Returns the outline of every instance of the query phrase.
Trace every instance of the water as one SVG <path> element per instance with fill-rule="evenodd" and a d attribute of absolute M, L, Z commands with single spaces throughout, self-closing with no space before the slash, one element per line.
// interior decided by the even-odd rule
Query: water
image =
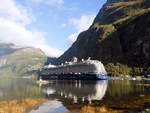
<path fill-rule="evenodd" d="M 107 112 L 118 111 L 126 111 L 137 112 L 147 108 L 150 107 L 150 81 L 124 81 L 120 80 L 98 81 L 50 81 L 50 83 L 46 85 L 42 85 L 42 84 L 37 85 L 35 81 L 34 80 L 24 79 L 0 79 L 0 100 L 8 100 L 30 98 L 44 98 L 48 99 L 48 101 L 40 106 L 30 111 L 30 113 L 82 113 L 87 113 L 87 111 L 90 113 L 99 113 L 103 111 Z"/>
<path fill-rule="evenodd" d="M 0 99 L 1 101 L 6 100 L 24 99 L 29 98 L 39 98 L 44 97 L 43 93 L 42 92 L 38 86 L 36 85 L 36 81 L 28 79 L 16 78 L 18 79 L 14 78 L 4 78 L 4 79 L 0 77 Z"/>

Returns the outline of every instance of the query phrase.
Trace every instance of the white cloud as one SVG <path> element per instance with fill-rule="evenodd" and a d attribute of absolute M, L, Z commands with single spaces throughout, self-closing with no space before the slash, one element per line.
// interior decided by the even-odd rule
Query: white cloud
<path fill-rule="evenodd" d="M 88 29 L 92 23 L 96 15 L 94 14 L 90 14 L 92 15 L 83 15 L 79 18 L 78 19 L 76 18 L 71 19 L 70 22 L 75 28 L 76 30 L 77 31 L 73 33 L 68 37 L 70 38 L 68 38 L 71 43 L 75 42 L 77 38 L 78 35 L 82 32 Z"/>
<path fill-rule="evenodd" d="M 60 6 L 64 4 L 64 0 L 28 0 L 26 1 L 31 2 L 37 5 L 42 4 L 40 3 L 48 5 Z"/>
<path fill-rule="evenodd" d="M 13 0 L 3 0 L 5 1 L 1 1 L 0 8 L 0 40 L 4 42 L 18 44 L 16 45 L 26 46 L 30 46 L 38 48 L 41 48 L 46 54 L 50 56 L 57 57 L 61 55 L 62 53 L 61 51 L 48 45 L 44 37 L 46 37 L 46 33 L 37 31 L 35 30 L 31 30 L 27 29 L 27 25 L 31 24 L 32 20 L 32 14 L 31 16 L 27 14 L 31 14 L 26 8 L 16 4 L 17 3 Z"/>
<path fill-rule="evenodd" d="M 0 4 L 0 18 L 6 19 L 7 20 L 11 20 L 11 21 L 20 23 L 25 24 L 30 24 L 31 22 L 31 18 L 29 18 L 29 13 L 28 15 L 27 9 L 26 9 L 22 6 L 21 5 L 17 5 L 14 0 L 2 0 Z"/>

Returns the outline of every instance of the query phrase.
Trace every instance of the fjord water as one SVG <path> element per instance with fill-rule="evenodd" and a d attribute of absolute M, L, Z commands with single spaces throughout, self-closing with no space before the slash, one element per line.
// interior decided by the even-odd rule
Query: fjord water
<path fill-rule="evenodd" d="M 136 81 L 120 80 L 98 81 L 61 81 L 55 80 L 57 81 L 52 81 L 51 80 L 49 84 L 36 84 L 35 80 L 25 79 L 1 79 L 0 82 L 0 100 L 11 100 L 15 99 L 36 98 L 44 98 L 48 101 L 38 107 L 37 107 L 29 112 L 32 113 L 73 113 L 78 113 L 82 112 L 83 113 L 87 113 L 88 110 L 92 113 L 102 112 L 100 111 L 102 110 L 107 112 L 107 109 L 110 113 L 112 110 L 127 111 L 131 111 L 135 112 L 140 111 L 147 108 L 150 104 L 150 87 L 145 84 L 150 84 L 150 81 Z"/>

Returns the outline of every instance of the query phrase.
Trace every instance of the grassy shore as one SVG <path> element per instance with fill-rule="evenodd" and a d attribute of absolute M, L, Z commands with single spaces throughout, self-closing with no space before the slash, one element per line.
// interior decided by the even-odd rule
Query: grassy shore
<path fill-rule="evenodd" d="M 6 101 L 0 101 L 0 113 L 24 113 L 30 110 L 46 101 L 45 99 L 20 99 L 22 100 L 18 100 Z"/>
<path fill-rule="evenodd" d="M 118 99 L 116 99 L 109 101 L 111 100 L 102 100 L 100 105 L 100 103 L 98 103 L 93 104 L 86 106 L 82 107 L 82 113 L 127 113 L 125 112 L 132 113 L 150 113 L 150 109 L 149 111 L 150 105 L 150 96 L 148 95 L 141 94 L 133 97 L 131 95 L 130 99 L 129 97 L 121 99 L 122 100 Z"/>

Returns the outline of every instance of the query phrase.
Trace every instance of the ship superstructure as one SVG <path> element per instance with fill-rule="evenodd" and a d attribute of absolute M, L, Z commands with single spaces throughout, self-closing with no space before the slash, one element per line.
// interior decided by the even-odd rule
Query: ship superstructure
<path fill-rule="evenodd" d="M 48 79 L 107 79 L 107 73 L 105 69 L 103 64 L 100 61 L 96 60 L 90 60 L 90 58 L 86 60 L 83 60 L 83 59 L 79 62 L 78 62 L 76 57 L 75 56 L 71 62 L 65 62 L 65 64 L 58 65 L 58 66 L 49 64 L 51 65 L 44 66 L 44 67 L 41 72 L 41 76 L 44 80 L 44 78 L 46 79 L 50 78 Z"/>

